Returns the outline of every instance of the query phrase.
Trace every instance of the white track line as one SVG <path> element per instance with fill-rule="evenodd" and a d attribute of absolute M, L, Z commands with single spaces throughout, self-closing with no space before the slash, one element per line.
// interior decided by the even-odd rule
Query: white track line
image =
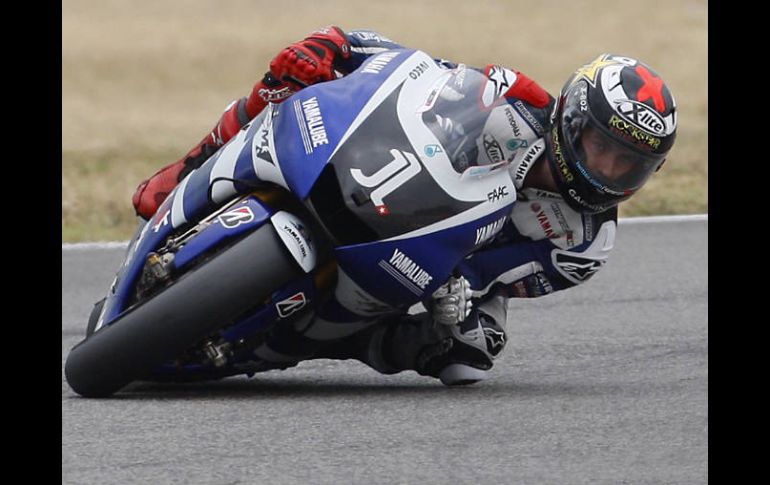
<path fill-rule="evenodd" d="M 81 250 L 108 249 L 124 249 L 128 246 L 128 241 L 101 241 L 99 242 L 66 243 L 62 243 L 62 251 Z"/>
<path fill-rule="evenodd" d="M 686 222 L 696 221 L 703 222 L 708 222 L 708 214 L 696 214 L 694 215 L 685 215 L 663 216 L 650 216 L 626 218 L 620 218 L 618 221 L 619 225 L 629 224 L 650 223 Z"/>
<path fill-rule="evenodd" d="M 624 218 L 619 218 L 618 225 L 635 224 L 677 222 L 708 221 L 708 214 L 697 214 L 695 215 L 655 216 Z M 62 243 L 62 251 L 78 250 L 123 249 L 127 247 L 128 241 L 105 241 L 101 242 Z"/>

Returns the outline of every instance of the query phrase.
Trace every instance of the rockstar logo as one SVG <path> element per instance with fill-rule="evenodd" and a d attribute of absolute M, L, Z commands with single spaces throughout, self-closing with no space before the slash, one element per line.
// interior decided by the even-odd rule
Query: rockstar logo
<path fill-rule="evenodd" d="M 596 88 L 595 82 L 598 72 L 603 68 L 610 65 L 616 64 L 618 62 L 611 60 L 607 60 L 608 54 L 602 54 L 590 63 L 583 66 L 576 71 L 571 84 L 573 84 L 582 78 L 590 83 L 592 87 Z"/>

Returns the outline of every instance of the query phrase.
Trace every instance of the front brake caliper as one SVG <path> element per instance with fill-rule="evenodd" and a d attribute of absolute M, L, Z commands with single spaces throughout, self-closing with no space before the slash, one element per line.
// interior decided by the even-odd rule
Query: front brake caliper
<path fill-rule="evenodd" d="M 161 285 L 166 283 L 170 280 L 174 257 L 174 253 L 168 252 L 161 255 L 152 251 L 148 256 L 137 287 L 137 291 L 140 298 L 142 298 L 154 289 Z"/>

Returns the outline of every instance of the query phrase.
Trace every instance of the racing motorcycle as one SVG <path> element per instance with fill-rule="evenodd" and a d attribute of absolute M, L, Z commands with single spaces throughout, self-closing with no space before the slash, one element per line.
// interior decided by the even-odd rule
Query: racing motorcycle
<path fill-rule="evenodd" d="M 466 133 L 485 122 L 485 114 L 500 102 L 499 89 L 484 75 L 461 65 L 454 69 L 440 68 L 428 54 L 407 48 L 380 53 L 343 78 L 305 88 L 279 104 L 271 104 L 200 167 L 183 179 L 148 222 L 137 230 L 105 298 L 93 307 L 84 340 L 71 349 L 64 366 L 67 382 L 76 393 L 88 397 L 107 397 L 135 380 L 176 381 L 216 378 L 258 372 L 260 365 L 253 352 L 273 330 L 313 311 L 322 295 L 333 286 L 342 271 L 372 299 L 369 303 L 403 311 L 428 297 L 451 276 L 458 263 L 497 233 L 515 200 L 515 190 L 504 159 L 479 166 L 457 156 L 451 127 L 464 126 Z M 451 120 L 435 113 L 439 103 L 451 103 L 457 116 Z"/>

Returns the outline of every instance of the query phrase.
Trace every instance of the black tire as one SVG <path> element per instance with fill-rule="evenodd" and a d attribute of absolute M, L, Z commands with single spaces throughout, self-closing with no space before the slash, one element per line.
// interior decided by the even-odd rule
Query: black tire
<path fill-rule="evenodd" d="M 228 322 L 290 281 L 301 275 L 302 271 L 278 237 L 272 225 L 267 224 L 209 261 L 183 275 L 169 287 L 121 316 L 118 321 L 100 329 L 72 348 L 65 363 L 65 374 L 69 385 L 78 394 L 85 397 L 107 397 L 133 381 L 141 379 L 164 362 L 177 356 L 204 337 L 218 329 L 223 323 Z"/>

